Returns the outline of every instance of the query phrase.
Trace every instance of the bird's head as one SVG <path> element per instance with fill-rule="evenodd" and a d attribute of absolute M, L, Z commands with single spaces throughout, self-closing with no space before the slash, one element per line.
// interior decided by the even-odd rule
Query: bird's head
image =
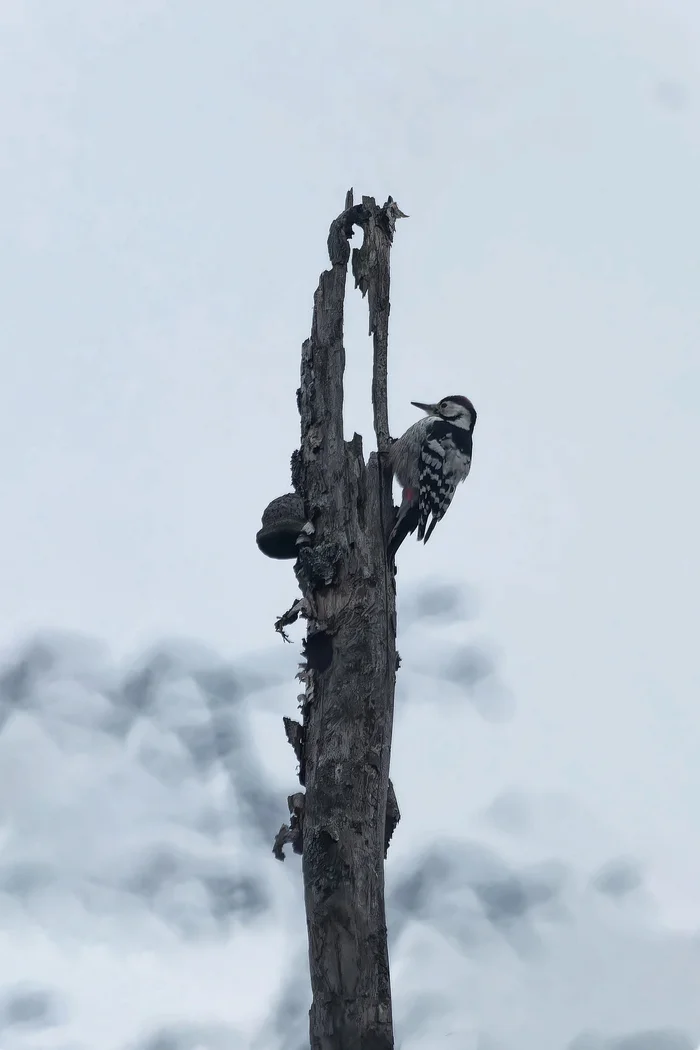
<path fill-rule="evenodd" d="M 473 430 L 478 415 L 470 399 L 460 395 L 451 395 L 434 404 L 429 404 L 417 402 L 411 402 L 414 406 L 423 410 L 426 414 L 440 418 L 454 425 L 469 431 Z"/>

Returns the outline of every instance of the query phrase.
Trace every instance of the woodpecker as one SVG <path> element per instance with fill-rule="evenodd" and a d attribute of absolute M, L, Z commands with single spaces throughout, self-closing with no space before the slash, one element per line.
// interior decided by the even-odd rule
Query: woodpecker
<path fill-rule="evenodd" d="M 472 433 L 478 416 L 470 399 L 460 395 L 444 397 L 438 404 L 410 403 L 427 414 L 410 428 L 390 447 L 388 457 L 392 471 L 402 487 L 402 502 L 388 542 L 389 555 L 392 559 L 403 540 L 417 529 L 417 540 L 426 542 L 450 505 L 457 485 L 465 480 L 470 471 L 472 456 Z"/>

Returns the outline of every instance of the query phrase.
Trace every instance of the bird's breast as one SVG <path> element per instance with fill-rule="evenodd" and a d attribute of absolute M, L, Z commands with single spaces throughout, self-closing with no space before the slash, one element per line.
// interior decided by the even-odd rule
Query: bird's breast
<path fill-rule="evenodd" d="M 464 480 L 467 476 L 469 472 L 471 461 L 471 456 L 451 443 L 446 447 L 445 462 L 445 472 L 453 476 L 458 483 Z"/>

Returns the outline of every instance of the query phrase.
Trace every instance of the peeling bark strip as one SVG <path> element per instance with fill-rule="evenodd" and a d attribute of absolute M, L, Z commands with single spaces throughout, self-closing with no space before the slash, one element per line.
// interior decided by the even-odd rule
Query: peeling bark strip
<path fill-rule="evenodd" d="M 293 482 L 304 503 L 304 516 L 314 526 L 313 541 L 300 551 L 296 572 L 307 602 L 308 633 L 304 648 L 303 765 L 306 793 L 303 815 L 303 868 L 313 1002 L 310 1013 L 311 1050 L 392 1050 L 394 1044 L 384 898 L 384 854 L 399 815 L 394 795 L 387 813 L 396 659 L 395 641 L 396 625 L 394 576 L 387 559 L 386 542 L 394 516 L 390 477 L 373 453 L 366 465 L 359 435 L 346 443 L 343 435 L 344 297 L 353 225 L 362 226 L 365 243 L 353 252 L 352 271 L 363 295 L 367 294 L 374 351 L 372 392 L 375 430 L 380 457 L 390 444 L 387 408 L 387 346 L 389 307 L 389 257 L 396 219 L 404 215 L 390 198 L 382 208 L 367 196 L 356 206 L 349 191 L 344 212 L 332 223 L 328 240 L 331 268 L 322 274 L 315 296 L 311 336 L 303 343 L 299 400 L 302 446 L 293 461 Z"/>
<path fill-rule="evenodd" d="M 288 806 L 290 814 L 290 823 L 282 825 L 274 840 L 273 851 L 276 858 L 284 862 L 285 858 L 283 848 L 285 844 L 291 844 L 295 853 L 302 853 L 303 845 L 302 841 L 303 831 L 305 800 L 305 796 L 302 791 L 288 797 Z"/>
<path fill-rule="evenodd" d="M 283 717 L 283 722 L 287 739 L 293 749 L 299 764 L 299 780 L 301 785 L 305 787 L 305 763 L 304 732 L 303 728 L 298 722 L 287 717 Z"/>
<path fill-rule="evenodd" d="M 393 785 L 389 778 L 388 785 L 385 824 L 384 853 L 385 859 L 387 855 L 392 836 L 400 820 L 400 812 Z"/>

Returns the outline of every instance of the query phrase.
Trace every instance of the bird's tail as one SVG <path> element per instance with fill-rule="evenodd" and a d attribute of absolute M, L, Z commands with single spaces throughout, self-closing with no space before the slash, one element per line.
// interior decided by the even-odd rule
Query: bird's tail
<path fill-rule="evenodd" d="M 389 558 L 393 559 L 399 547 L 406 537 L 415 531 L 418 525 L 419 513 L 417 494 L 414 489 L 407 487 L 403 491 L 402 502 L 398 512 L 397 517 L 388 541 L 388 550 Z"/>

